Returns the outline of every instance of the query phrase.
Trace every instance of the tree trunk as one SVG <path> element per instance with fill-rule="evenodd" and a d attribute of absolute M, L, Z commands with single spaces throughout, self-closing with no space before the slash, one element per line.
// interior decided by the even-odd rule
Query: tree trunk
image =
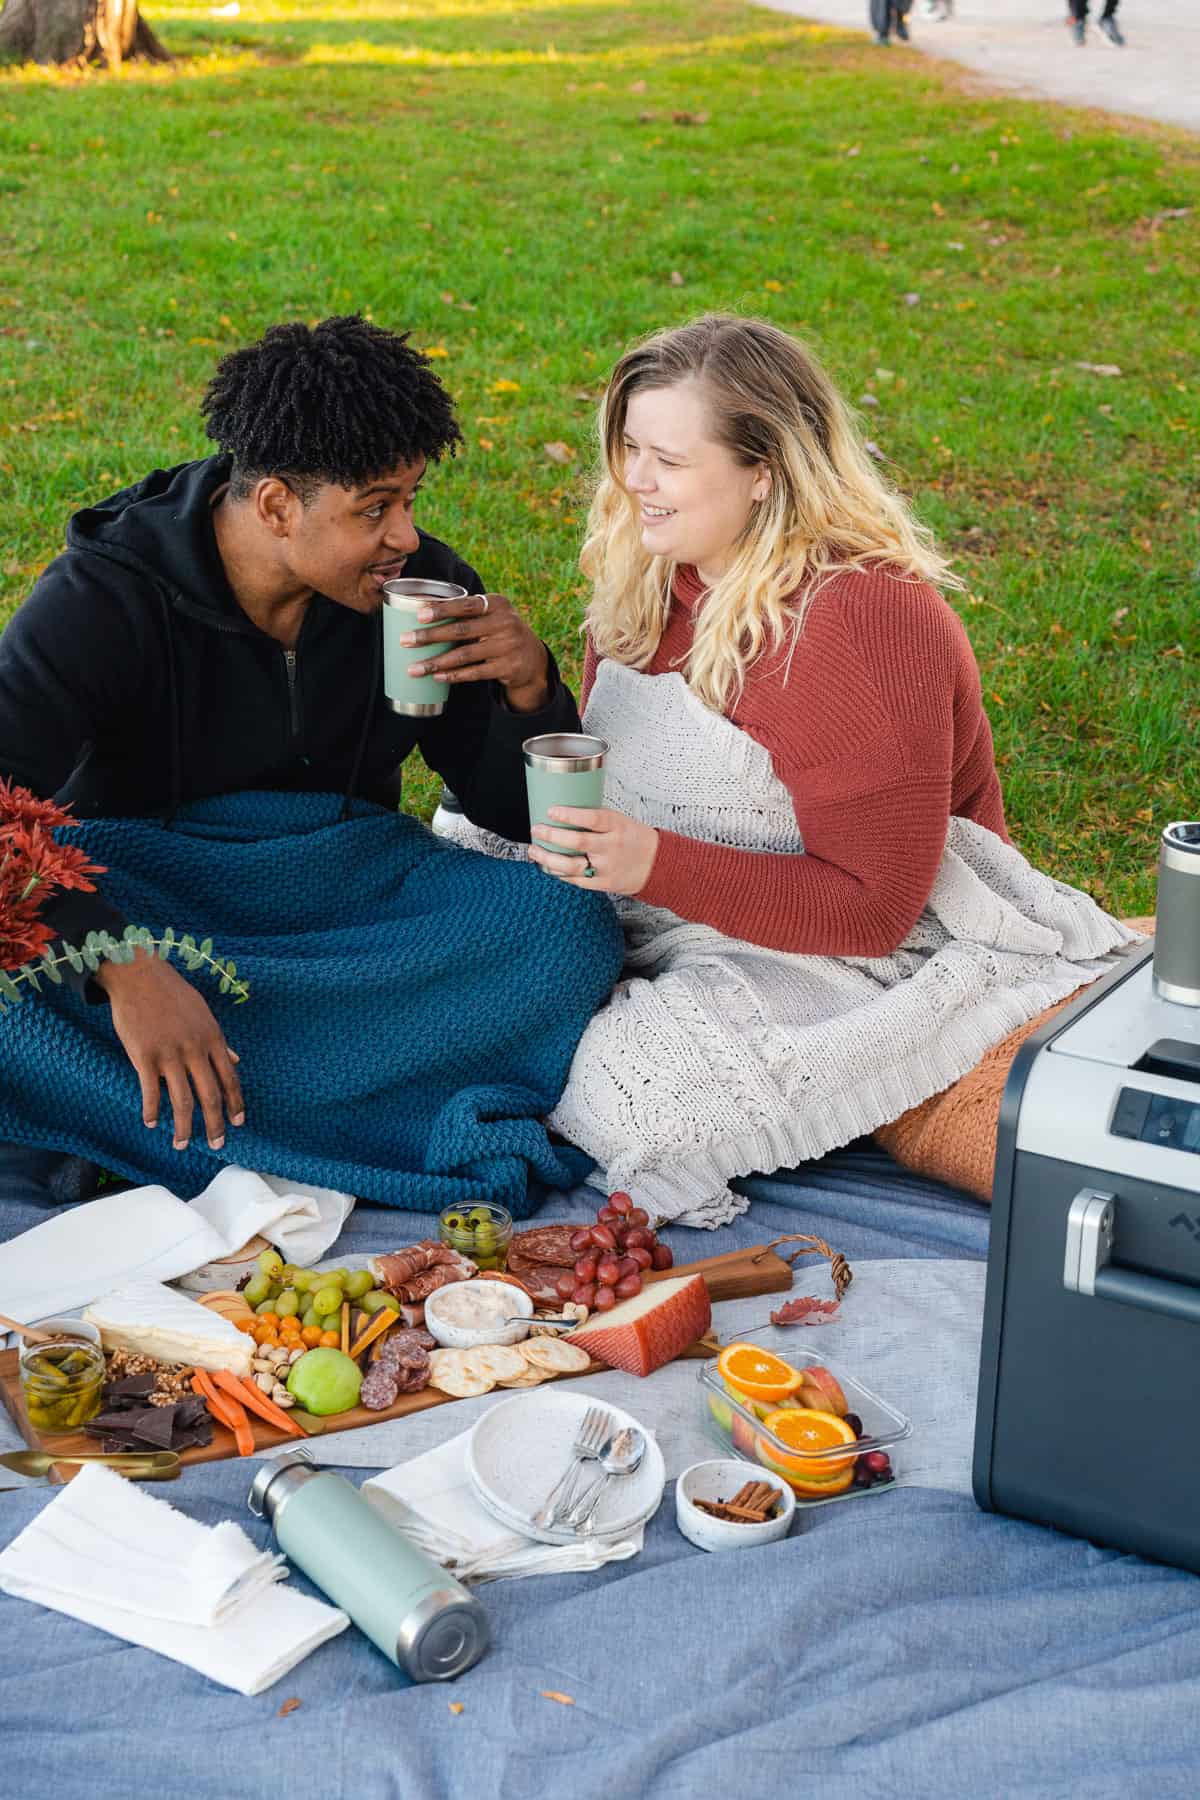
<path fill-rule="evenodd" d="M 137 0 L 7 0 L 0 15 L 0 55 L 44 63 L 101 62 L 114 69 L 127 59 L 138 57 L 164 62 L 172 60 L 139 12 Z"/>

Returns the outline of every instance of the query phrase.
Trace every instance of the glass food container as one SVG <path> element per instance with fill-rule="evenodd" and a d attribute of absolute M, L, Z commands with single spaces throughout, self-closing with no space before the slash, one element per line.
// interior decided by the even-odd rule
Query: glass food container
<path fill-rule="evenodd" d="M 470 1206 L 453 1206 L 444 1210 L 439 1217 L 439 1240 L 473 1261 L 479 1270 L 504 1271 L 513 1230 L 512 1216 L 501 1206 L 491 1203 L 483 1203 Z"/>
<path fill-rule="evenodd" d="M 889 1450 L 912 1434 L 910 1420 L 826 1357 L 796 1345 L 796 1329 L 767 1327 L 742 1334 L 738 1340 L 768 1351 L 797 1370 L 822 1369 L 832 1377 L 846 1404 L 846 1414 L 861 1425 L 861 1436 L 825 1447 L 809 1441 L 803 1420 L 790 1421 L 779 1416 L 803 1406 L 826 1412 L 809 1389 L 801 1398 L 770 1402 L 739 1397 L 719 1371 L 717 1359 L 703 1363 L 698 1375 L 708 1430 L 722 1448 L 787 1478 L 799 1506 L 821 1505 L 863 1494 L 883 1491 L 895 1485 L 895 1466 Z M 836 1433 L 837 1427 L 822 1428 L 818 1420 L 814 1438 Z M 776 1430 L 765 1422 L 773 1416 Z"/>
<path fill-rule="evenodd" d="M 19 1370 L 23 1401 L 29 1422 L 42 1438 L 76 1432 L 100 1411 L 106 1365 L 98 1328 L 75 1318 L 46 1320 L 37 1329 L 55 1333 L 53 1343 L 23 1341 L 19 1355 Z"/>

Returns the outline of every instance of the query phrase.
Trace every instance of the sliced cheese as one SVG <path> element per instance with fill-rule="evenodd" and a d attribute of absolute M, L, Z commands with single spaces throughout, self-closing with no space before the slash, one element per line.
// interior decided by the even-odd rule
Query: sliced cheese
<path fill-rule="evenodd" d="M 99 1329 L 104 1347 L 150 1356 L 160 1361 L 210 1369 L 227 1369 L 240 1376 L 249 1374 L 254 1345 L 249 1337 L 221 1315 L 165 1285 L 148 1280 L 134 1283 L 98 1300 L 86 1309 L 83 1317 Z"/>

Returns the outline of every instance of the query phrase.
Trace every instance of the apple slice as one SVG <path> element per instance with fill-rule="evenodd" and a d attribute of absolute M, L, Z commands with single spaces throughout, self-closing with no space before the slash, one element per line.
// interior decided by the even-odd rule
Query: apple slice
<path fill-rule="evenodd" d="M 707 1287 L 701 1274 L 654 1282 L 641 1293 L 606 1312 L 596 1313 L 567 1338 L 599 1361 L 643 1377 L 672 1360 L 709 1329 L 711 1322 L 711 1304 Z"/>

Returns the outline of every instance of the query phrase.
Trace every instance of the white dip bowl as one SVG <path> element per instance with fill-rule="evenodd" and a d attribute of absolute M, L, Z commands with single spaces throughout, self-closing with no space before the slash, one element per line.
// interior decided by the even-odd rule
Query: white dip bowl
<path fill-rule="evenodd" d="M 463 1350 L 485 1345 L 512 1345 L 526 1337 L 535 1308 L 532 1298 L 522 1290 L 502 1281 L 469 1280 L 450 1284 L 434 1291 L 425 1302 L 425 1326 L 443 1347 Z M 479 1296 L 484 1305 L 494 1305 L 497 1319 L 520 1316 L 515 1324 L 485 1322 L 475 1325 L 460 1323 L 454 1316 L 445 1317 L 446 1310 L 454 1315 L 471 1308 L 474 1296 Z"/>
<path fill-rule="evenodd" d="M 704 1551 L 748 1548 L 782 1539 L 789 1533 L 795 1511 L 795 1497 L 787 1482 L 770 1471 L 739 1459 L 722 1459 L 693 1464 L 678 1477 L 675 1490 L 676 1517 L 680 1532 L 692 1543 Z M 760 1524 L 725 1521 L 708 1514 L 693 1504 L 694 1500 L 727 1501 L 750 1480 L 769 1482 L 779 1492 L 781 1504 L 776 1516 Z"/>

